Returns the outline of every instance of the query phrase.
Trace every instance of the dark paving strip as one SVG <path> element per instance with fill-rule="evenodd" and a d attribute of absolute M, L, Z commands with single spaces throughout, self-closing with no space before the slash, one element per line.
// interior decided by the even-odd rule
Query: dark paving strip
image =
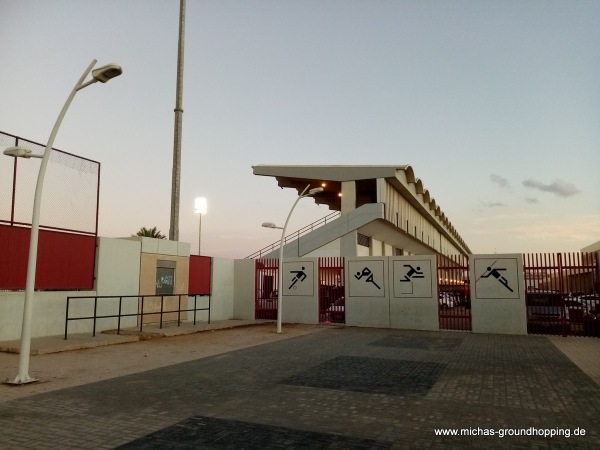
<path fill-rule="evenodd" d="M 444 369 L 445 365 L 432 362 L 424 362 L 364 357 L 341 356 L 322 363 L 317 366 L 281 381 L 284 384 L 376 394 L 399 395 L 413 394 L 418 395 L 425 395 L 432 387 Z"/>
<path fill-rule="evenodd" d="M 279 449 L 306 449 L 385 450 L 390 448 L 392 443 L 388 442 L 356 438 L 332 434 L 300 430 L 284 427 L 263 425 L 254 423 L 199 416 L 193 416 L 178 423 L 121 446 L 117 449 L 126 450 L 201 449 L 237 450 L 242 449 L 252 450 Z"/>

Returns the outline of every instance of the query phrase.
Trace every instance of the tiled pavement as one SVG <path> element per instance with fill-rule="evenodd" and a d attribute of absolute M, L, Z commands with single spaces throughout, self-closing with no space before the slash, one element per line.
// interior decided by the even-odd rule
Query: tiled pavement
<path fill-rule="evenodd" d="M 0 403 L 0 449 L 60 448 L 65 449 L 103 449 L 120 447 L 126 449 L 322 449 L 443 449 L 447 448 L 600 449 L 600 387 L 544 336 L 485 335 L 455 332 L 428 332 L 351 328 L 331 328 L 318 332 L 133 374 Z M 480 436 L 437 436 L 436 428 L 465 430 Z M 498 432 L 508 433 L 518 430 L 526 435 L 498 437 Z M 551 437 L 538 436 L 539 432 L 564 434 Z M 585 430 L 585 435 L 574 436 L 575 430 Z"/>

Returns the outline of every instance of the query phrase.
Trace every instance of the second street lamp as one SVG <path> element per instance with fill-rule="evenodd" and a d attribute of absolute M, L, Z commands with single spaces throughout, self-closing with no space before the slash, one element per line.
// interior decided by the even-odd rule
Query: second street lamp
<path fill-rule="evenodd" d="M 283 249 L 286 230 L 292 213 L 300 199 L 314 195 L 325 190 L 321 187 L 314 188 L 309 190 L 311 184 L 308 184 L 295 201 L 287 217 L 283 227 L 279 227 L 270 222 L 266 222 L 261 225 L 264 227 L 278 229 L 282 229 L 279 252 L 278 282 L 278 286 L 277 293 L 278 291 L 277 314 L 277 333 L 282 333 L 282 301 L 283 279 Z"/>

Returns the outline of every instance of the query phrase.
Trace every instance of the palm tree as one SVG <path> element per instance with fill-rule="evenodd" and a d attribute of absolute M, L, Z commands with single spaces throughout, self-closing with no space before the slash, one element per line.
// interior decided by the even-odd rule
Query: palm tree
<path fill-rule="evenodd" d="M 159 239 L 166 239 L 166 236 L 162 234 L 161 233 L 156 227 L 151 228 L 153 229 L 149 229 L 145 227 L 141 227 L 139 231 L 134 235 L 131 236 L 138 236 L 149 237 Z"/>

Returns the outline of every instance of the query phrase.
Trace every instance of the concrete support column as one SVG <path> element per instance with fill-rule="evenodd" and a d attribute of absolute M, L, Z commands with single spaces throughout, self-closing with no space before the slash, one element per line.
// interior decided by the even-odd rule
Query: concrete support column
<path fill-rule="evenodd" d="M 358 231 L 354 230 L 340 237 L 340 255 L 343 255 L 347 257 L 352 256 L 357 256 L 357 232 Z"/>
<path fill-rule="evenodd" d="M 380 203 L 384 203 L 387 207 L 386 190 L 386 180 L 382 178 L 378 178 L 376 181 L 377 197 L 377 202 Z"/>
<path fill-rule="evenodd" d="M 341 202 L 341 214 L 343 215 L 352 211 L 356 208 L 356 185 L 355 181 L 345 181 L 341 183 L 341 191 L 342 195 Z"/>

